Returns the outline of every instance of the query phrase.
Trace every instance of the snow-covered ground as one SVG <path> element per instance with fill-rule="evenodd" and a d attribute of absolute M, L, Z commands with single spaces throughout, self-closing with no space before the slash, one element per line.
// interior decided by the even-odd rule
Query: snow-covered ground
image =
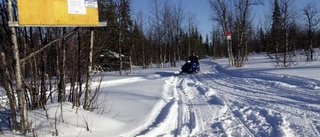
<path fill-rule="evenodd" d="M 99 104 L 96 109 L 97 113 L 84 111 L 80 108 L 74 108 L 68 103 L 63 103 L 63 113 L 59 113 L 61 109 L 60 104 L 47 105 L 48 111 L 39 110 L 30 112 L 29 116 L 35 130 L 34 134 L 41 137 L 50 136 L 55 132 L 61 137 L 111 137 L 115 136 L 128 137 L 138 136 L 145 137 L 163 136 L 167 137 L 176 136 L 186 137 L 190 136 L 211 137 L 229 137 L 233 136 L 240 137 L 320 137 L 320 60 L 309 63 L 302 63 L 290 68 L 275 68 L 266 55 L 251 55 L 245 67 L 236 69 L 228 67 L 228 59 L 213 60 L 209 59 L 200 60 L 201 72 L 196 74 L 177 75 L 173 73 L 180 68 L 166 68 L 162 69 L 152 68 L 144 70 L 137 69 L 133 75 L 120 76 L 114 73 L 97 74 L 104 77 L 102 84 Z M 17 136 L 13 133 L 6 132 L 5 137 Z M 55 128 L 55 121 L 57 121 L 57 132 Z M 88 124 L 89 131 L 85 128 Z M 47 113 L 49 119 L 45 118 Z M 31 132 L 28 136 L 32 136 Z"/>

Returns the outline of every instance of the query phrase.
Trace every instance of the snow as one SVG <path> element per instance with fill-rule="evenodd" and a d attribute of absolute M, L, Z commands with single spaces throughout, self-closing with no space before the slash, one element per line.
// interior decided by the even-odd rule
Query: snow
<path fill-rule="evenodd" d="M 119 76 L 115 72 L 94 74 L 96 78 L 93 85 L 97 86 L 101 77 L 103 78 L 99 100 L 100 104 L 94 112 L 85 111 L 81 108 L 72 108 L 72 104 L 68 103 L 46 105 L 48 111 L 40 110 L 30 111 L 29 116 L 36 135 L 41 137 L 50 136 L 56 132 L 56 125 L 59 137 L 109 137 L 113 136 L 126 137 L 137 136 L 141 137 L 162 136 L 166 137 L 177 136 L 185 137 L 190 136 L 208 136 L 219 137 L 234 136 L 251 137 L 255 136 L 312 137 L 320 136 L 320 76 L 319 72 L 320 60 L 307 63 L 302 62 L 290 68 L 275 68 L 271 60 L 264 54 L 251 55 L 243 68 L 229 68 L 227 59 L 206 59 L 200 60 L 201 72 L 197 74 L 178 75 L 174 73 L 181 68 L 164 68 L 136 69 L 132 75 Z M 18 134 L 4 130 L 6 136 L 19 136 Z M 33 136 L 31 132 L 28 136 Z"/>

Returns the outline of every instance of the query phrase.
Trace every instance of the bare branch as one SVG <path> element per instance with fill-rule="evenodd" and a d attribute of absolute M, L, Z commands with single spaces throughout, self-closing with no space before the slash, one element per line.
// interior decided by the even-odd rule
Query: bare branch
<path fill-rule="evenodd" d="M 45 49 L 55 43 L 60 41 L 65 38 L 69 38 L 68 37 L 73 35 L 79 28 L 78 26 L 77 28 L 76 28 L 67 34 L 51 42 L 39 49 L 39 50 L 32 53 L 26 57 L 20 60 L 20 64 L 24 64 L 27 60 L 43 51 Z"/>

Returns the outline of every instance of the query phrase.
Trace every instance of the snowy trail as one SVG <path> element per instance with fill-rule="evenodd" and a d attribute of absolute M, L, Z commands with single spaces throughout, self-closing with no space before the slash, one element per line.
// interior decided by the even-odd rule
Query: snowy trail
<path fill-rule="evenodd" d="M 161 117 L 161 121 L 156 121 L 137 136 L 220 136 L 242 136 L 246 137 L 261 136 L 316 136 L 320 136 L 320 105 L 319 81 L 303 78 L 283 75 L 267 74 L 256 72 L 251 73 L 247 72 L 233 71 L 227 71 L 223 69 L 219 65 L 215 64 L 214 66 L 209 66 L 200 73 L 195 75 L 172 76 L 165 82 L 164 89 L 165 95 L 168 100 L 157 117 Z"/>
<path fill-rule="evenodd" d="M 196 75 L 197 79 L 217 92 L 217 96 L 223 99 L 235 117 L 233 118 L 243 124 L 244 130 L 252 132 L 252 134 L 260 136 L 319 136 L 319 127 L 318 123 L 319 115 L 319 90 L 316 88 L 305 88 L 308 87 L 318 87 L 313 84 L 307 85 L 303 85 L 299 84 L 299 79 L 286 76 L 285 81 L 277 75 L 272 75 L 266 76 L 255 74 L 246 78 L 239 72 L 229 74 L 217 69 L 219 66 L 217 67 L 213 67 L 213 73 L 206 73 L 203 75 Z M 242 133 L 241 131 L 235 131 L 233 135 L 238 135 L 245 136 L 246 132 Z M 314 81 L 306 79 L 302 79 L 306 83 L 314 83 Z M 238 77 L 234 74 L 241 75 L 243 77 Z M 287 119 L 287 117 L 294 118 L 296 119 Z"/>

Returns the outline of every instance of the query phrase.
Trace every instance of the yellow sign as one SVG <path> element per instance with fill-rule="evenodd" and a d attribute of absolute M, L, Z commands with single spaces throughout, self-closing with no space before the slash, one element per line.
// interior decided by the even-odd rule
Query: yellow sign
<path fill-rule="evenodd" d="M 23 25 L 28 26 L 28 25 L 49 26 L 99 26 L 99 21 L 97 4 L 97 0 L 18 0 L 18 15 L 19 19 L 18 21 L 19 25 Z M 90 3 L 90 6 L 86 6 L 86 3 Z M 92 3 L 97 5 L 92 5 Z"/>

